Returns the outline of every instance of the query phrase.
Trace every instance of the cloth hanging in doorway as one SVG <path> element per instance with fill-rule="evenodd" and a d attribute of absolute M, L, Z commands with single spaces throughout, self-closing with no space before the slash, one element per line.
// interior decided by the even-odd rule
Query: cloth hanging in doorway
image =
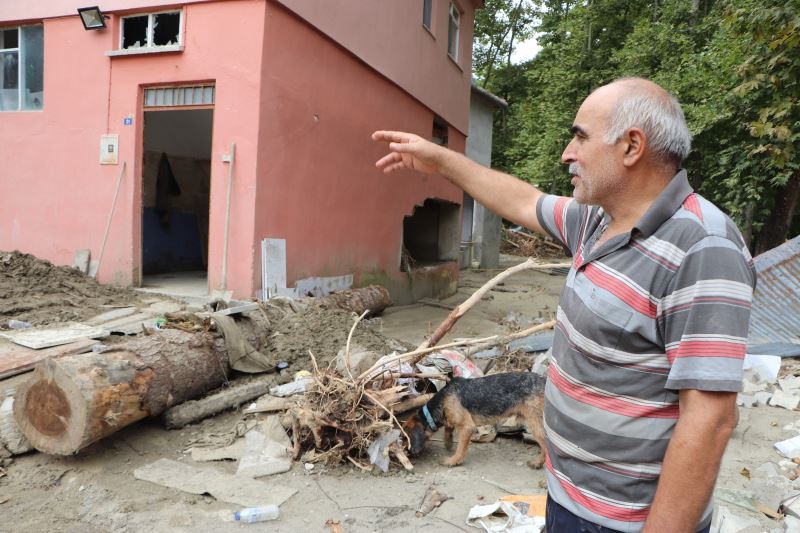
<path fill-rule="evenodd" d="M 156 194 L 155 207 L 161 227 L 166 230 L 170 225 L 170 211 L 169 207 L 170 201 L 170 196 L 177 196 L 181 194 L 181 190 L 180 185 L 176 179 L 170 164 L 166 153 L 162 152 L 159 163 L 156 181 Z"/>

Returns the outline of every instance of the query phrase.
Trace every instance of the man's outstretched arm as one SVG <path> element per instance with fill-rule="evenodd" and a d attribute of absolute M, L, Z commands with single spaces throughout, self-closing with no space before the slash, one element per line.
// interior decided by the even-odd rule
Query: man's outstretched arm
<path fill-rule="evenodd" d="M 485 167 L 452 150 L 442 147 L 413 134 L 393 131 L 376 131 L 372 136 L 372 140 L 385 142 L 389 144 L 390 153 L 376 162 L 376 166 L 387 173 L 402 169 L 411 169 L 426 173 L 436 173 L 442 175 L 493 212 L 515 223 L 540 233 L 544 233 L 536 214 L 536 204 L 543 193 L 531 185 L 507 174 Z"/>

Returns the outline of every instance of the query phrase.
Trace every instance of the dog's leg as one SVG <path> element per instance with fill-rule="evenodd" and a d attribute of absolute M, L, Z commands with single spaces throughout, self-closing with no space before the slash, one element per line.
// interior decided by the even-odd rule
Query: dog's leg
<path fill-rule="evenodd" d="M 471 421 L 464 421 L 466 422 L 457 428 L 458 438 L 458 446 L 456 452 L 442 463 L 446 466 L 455 466 L 462 463 L 469 447 L 472 435 L 477 426 Z"/>
<path fill-rule="evenodd" d="M 444 445 L 447 451 L 452 451 L 453 438 L 453 428 L 449 426 L 445 426 L 444 431 Z"/>
<path fill-rule="evenodd" d="M 545 434 L 543 424 L 543 413 L 540 405 L 526 406 L 524 416 L 528 430 L 532 435 L 540 449 L 538 454 L 527 463 L 530 468 L 538 469 L 543 467 L 545 459 Z"/>

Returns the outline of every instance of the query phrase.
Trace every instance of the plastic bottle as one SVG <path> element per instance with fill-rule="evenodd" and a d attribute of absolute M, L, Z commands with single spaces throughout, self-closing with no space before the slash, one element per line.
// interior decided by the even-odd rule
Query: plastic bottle
<path fill-rule="evenodd" d="M 246 508 L 240 511 L 234 513 L 234 520 L 248 523 L 264 521 L 277 519 L 279 516 L 279 507 L 276 505 L 268 505 L 266 506 Z"/>
<path fill-rule="evenodd" d="M 32 327 L 29 322 L 22 321 L 14 319 L 8 320 L 8 328 L 17 330 L 21 329 L 27 329 Z"/>

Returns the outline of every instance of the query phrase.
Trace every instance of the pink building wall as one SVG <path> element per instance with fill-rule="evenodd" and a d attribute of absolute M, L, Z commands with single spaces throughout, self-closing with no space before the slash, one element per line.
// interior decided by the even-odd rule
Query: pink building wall
<path fill-rule="evenodd" d="M 260 287 L 260 240 L 267 237 L 286 238 L 288 284 L 305 277 L 356 273 L 356 282 L 375 273 L 399 279 L 399 259 L 403 217 L 429 197 L 461 203 L 461 192 L 440 177 L 405 174 L 382 175 L 372 166 L 385 150 L 368 139 L 371 132 L 380 128 L 407 129 L 429 137 L 434 112 L 450 122 L 450 147 L 463 151 L 468 111 L 470 65 L 459 68 L 446 56 L 446 1 L 434 0 L 434 38 L 421 28 L 421 1 L 356 2 L 339 0 L 333 11 L 341 29 L 322 24 L 319 3 L 285 0 L 292 10 L 275 0 L 192 1 L 184 4 L 184 52 L 108 57 L 105 52 L 118 49 L 119 15 L 131 13 L 131 2 L 114 0 L 101 7 L 112 16 L 105 31 L 84 31 L 70 1 L 56 0 L 46 3 L 0 3 L 0 26 L 44 20 L 44 110 L 0 113 L 0 249 L 25 251 L 60 264 L 70 264 L 77 249 L 89 248 L 97 260 L 121 165 L 99 165 L 99 135 L 119 133 L 119 162 L 127 162 L 98 279 L 123 285 L 139 283 L 142 240 L 142 185 L 143 91 L 146 86 L 214 82 L 216 89 L 212 145 L 209 233 L 209 287 L 216 288 L 220 281 L 228 166 L 221 157 L 237 144 L 231 215 L 227 286 L 241 299 L 257 294 Z M 422 46 L 406 59 L 386 47 L 370 48 L 378 37 L 359 15 L 377 16 L 378 4 L 422 33 Z M 462 61 L 468 61 L 472 21 L 471 0 L 461 0 L 466 13 L 462 21 Z M 171 7 L 152 0 L 138 0 L 143 13 Z M 400 24 L 384 28 L 402 44 L 408 30 Z M 416 75 L 401 77 L 411 61 L 418 67 Z M 123 126 L 123 118 L 133 116 L 133 126 Z M 219 32 L 222 21 L 235 31 Z"/>
<path fill-rule="evenodd" d="M 76 249 L 91 248 L 93 258 L 98 259 L 121 165 L 99 165 L 99 137 L 107 133 L 119 133 L 119 161 L 127 163 L 98 277 L 100 281 L 126 285 L 138 282 L 141 247 L 141 151 L 143 116 L 142 103 L 143 85 L 213 81 L 216 85 L 212 153 L 209 237 L 209 285 L 216 288 L 220 278 L 227 172 L 221 156 L 229 151 L 230 142 L 237 145 L 230 230 L 228 286 L 239 296 L 253 294 L 255 248 L 253 233 L 256 153 L 261 65 L 261 50 L 265 3 L 261 0 L 240 0 L 185 5 L 185 52 L 111 57 L 104 53 L 118 48 L 118 18 L 109 19 L 110 27 L 102 32 L 83 30 L 77 16 L 45 20 L 44 105 L 43 111 L 0 113 L 0 161 L 5 161 L 0 176 L 0 215 L 4 229 L 0 234 L 0 249 L 18 249 L 61 264 L 71 264 Z M 238 29 L 222 39 L 214 37 L 223 18 Z M 134 115 L 134 126 L 123 126 L 123 118 Z"/>
<path fill-rule="evenodd" d="M 259 179 L 255 225 L 257 238 L 286 238 L 288 284 L 309 276 L 334 276 L 352 273 L 373 273 L 401 279 L 406 275 L 400 272 L 400 252 L 404 217 L 410 213 L 429 196 L 461 204 L 462 192 L 442 178 L 407 172 L 384 175 L 373 165 L 387 150 L 369 139 L 375 129 L 397 128 L 431 136 L 433 112 L 385 78 L 339 47 L 298 17 L 274 4 L 269 4 L 265 29 L 260 151 L 258 166 Z M 464 151 L 465 137 L 451 128 L 450 147 Z"/>

